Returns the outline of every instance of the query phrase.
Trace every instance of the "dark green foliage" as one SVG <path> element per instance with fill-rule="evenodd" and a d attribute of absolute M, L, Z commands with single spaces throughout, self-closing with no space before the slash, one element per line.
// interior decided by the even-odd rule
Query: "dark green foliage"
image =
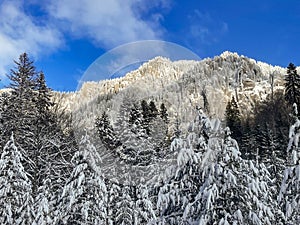
<path fill-rule="evenodd" d="M 27 139 L 31 138 L 31 134 L 32 128 L 34 124 L 35 110 L 35 106 L 33 101 L 35 98 L 35 83 L 36 73 L 35 68 L 33 65 L 33 61 L 31 61 L 26 53 L 25 53 L 20 56 L 18 61 L 15 61 L 16 66 L 15 69 L 12 69 L 10 74 L 8 77 L 12 83 L 8 87 L 12 89 L 9 98 L 7 106 L 2 114 L 3 126 L 3 131 L 2 144 L 7 141 L 11 133 L 14 132 L 17 143 L 25 147 L 25 143 Z"/>
<path fill-rule="evenodd" d="M 288 134 L 290 121 L 291 119 L 289 115 L 291 108 L 284 99 L 281 92 L 275 92 L 273 99 L 269 99 L 257 105 L 254 114 L 253 123 L 253 127 L 260 126 L 262 131 L 260 131 L 256 134 L 259 135 L 263 132 L 268 133 L 274 136 L 274 140 L 276 147 L 275 155 L 279 157 L 284 160 L 288 141 Z M 263 143 L 259 140 L 256 145 L 261 147 L 266 145 L 266 149 L 270 147 L 267 142 Z"/>
<path fill-rule="evenodd" d="M 209 114 L 209 103 L 207 97 L 207 93 L 205 89 L 203 89 L 201 93 L 203 100 L 203 106 L 205 113 Z"/>
<path fill-rule="evenodd" d="M 287 68 L 287 74 L 285 78 L 286 83 L 285 84 L 285 98 L 287 102 L 291 105 L 293 105 L 295 102 L 299 107 L 300 99 L 300 77 L 297 73 L 297 70 L 294 64 L 292 63 L 290 63 Z"/>
<path fill-rule="evenodd" d="M 151 116 L 150 108 L 146 100 L 142 100 L 141 103 L 142 120 L 142 125 L 145 130 L 147 135 L 151 134 L 150 133 L 150 129 L 149 126 L 151 118 L 150 116 Z"/>
<path fill-rule="evenodd" d="M 275 134 L 268 123 L 265 123 L 263 126 L 257 125 L 255 129 L 255 133 L 256 139 L 255 141 L 257 145 L 259 157 L 260 161 L 264 162 L 267 165 L 271 163 L 271 159 L 272 155 L 274 155 L 278 147 L 278 145 Z"/>
<path fill-rule="evenodd" d="M 248 118 L 247 118 L 245 123 L 243 126 L 243 131 L 241 141 L 241 149 L 242 158 L 254 160 L 256 155 L 256 141 L 254 129 L 252 127 L 250 123 L 250 119 Z"/>
<path fill-rule="evenodd" d="M 241 116 L 239 111 L 238 106 L 233 96 L 231 100 L 232 101 L 229 101 L 226 107 L 225 115 L 226 119 L 226 126 L 229 127 L 232 133 L 232 137 L 238 141 L 242 140 L 241 139 Z"/>
<path fill-rule="evenodd" d="M 51 179 L 53 186 L 51 191 L 58 190 L 58 182 L 63 182 L 67 175 L 70 168 L 68 162 L 71 158 L 74 145 L 74 140 L 71 131 L 66 131 L 58 121 L 58 116 L 52 111 L 54 104 L 51 99 L 51 93 L 45 82 L 45 78 L 43 73 L 37 73 L 33 64 L 26 53 L 20 56 L 18 61 L 15 62 L 16 66 L 8 76 L 11 81 L 10 88 L 12 89 L 2 102 L 4 107 L 1 114 L 2 118 L 1 124 L 2 130 L 1 140 L 2 144 L 8 139 L 11 132 L 14 132 L 16 142 L 22 154 L 24 159 L 23 163 L 25 170 L 29 173 L 32 184 L 34 198 L 38 188 L 42 183 L 46 176 Z"/>
<path fill-rule="evenodd" d="M 151 119 L 153 119 L 157 117 L 158 113 L 158 111 L 154 102 L 152 101 L 150 101 L 149 106 L 149 114 L 151 115 L 149 115 Z"/>
<path fill-rule="evenodd" d="M 51 99 L 52 95 L 51 93 L 51 89 L 47 87 L 45 79 L 45 76 L 43 72 L 41 72 L 38 76 L 37 80 L 36 81 L 36 87 L 37 93 L 36 100 L 36 104 L 39 117 L 40 120 L 38 122 L 43 124 L 49 122 L 49 116 L 52 117 L 51 115 L 50 108 L 54 106 L 54 104 Z"/>
<path fill-rule="evenodd" d="M 160 117 L 165 121 L 163 122 L 168 123 L 168 115 L 167 110 L 164 103 L 163 102 L 160 106 L 160 113 L 159 111 Z"/>
<path fill-rule="evenodd" d="M 142 115 L 145 120 L 149 118 L 150 114 L 150 109 L 148 104 L 146 100 L 142 100 L 141 103 L 141 105 Z"/>
<path fill-rule="evenodd" d="M 129 123 L 132 125 L 138 123 L 137 121 L 140 121 L 141 117 L 141 112 L 137 105 L 135 104 L 133 104 L 133 106 L 130 111 L 129 119 Z"/>
<path fill-rule="evenodd" d="M 97 118 L 95 124 L 97 133 L 99 137 L 102 142 L 106 147 L 107 148 L 112 150 L 120 146 L 120 143 L 115 136 L 113 128 L 109 121 L 108 116 L 104 111 L 101 116 Z"/>
<path fill-rule="evenodd" d="M 274 187 L 272 193 L 276 200 L 277 191 L 281 183 L 283 170 L 285 166 L 287 145 L 288 141 L 289 125 L 291 119 L 289 115 L 291 108 L 285 100 L 282 92 L 275 92 L 274 95 L 263 102 L 257 103 L 255 109 L 253 118 L 248 118 L 243 125 L 243 134 L 241 146 L 242 153 L 242 157 L 246 159 L 257 160 L 263 163 L 267 166 L 270 176 L 273 180 Z"/>

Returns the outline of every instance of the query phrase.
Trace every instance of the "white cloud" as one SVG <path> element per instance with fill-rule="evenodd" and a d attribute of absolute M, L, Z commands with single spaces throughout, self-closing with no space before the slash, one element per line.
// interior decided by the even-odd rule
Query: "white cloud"
<path fill-rule="evenodd" d="M 133 41 L 148 39 L 157 39 L 161 37 L 163 32 L 158 20 L 150 19 L 151 20 L 142 19 L 142 15 L 146 10 L 146 5 L 148 10 L 152 7 L 168 8 L 168 0 L 155 0 L 153 1 L 139 0 L 140 1 L 132 0 L 53 0 L 49 2 L 48 13 L 64 26 L 64 31 L 72 34 L 80 38 L 87 37 L 93 40 L 98 45 L 110 49 L 119 45 Z"/>
<path fill-rule="evenodd" d="M 163 15 L 158 13 L 152 14 L 151 9 L 155 8 L 159 8 L 161 12 L 169 10 L 171 5 L 171 0 L 155 0 L 151 1 L 143 0 L 51 0 L 41 2 L 34 0 L 25 1 L 17 0 L 3 0 L 0 4 L 0 76 L 2 77 L 12 66 L 13 60 L 18 58 L 21 53 L 27 52 L 36 59 L 50 53 L 58 50 L 64 44 L 66 37 L 70 35 L 77 38 L 86 38 L 93 41 L 97 45 L 102 48 L 110 49 L 124 43 L 141 40 L 159 39 L 163 36 L 164 30 L 160 25 L 160 21 L 163 20 Z M 44 16 L 35 15 L 30 15 L 30 6 L 38 6 Z"/>
<path fill-rule="evenodd" d="M 4 0 L 0 5 L 0 76 L 2 77 L 6 74 L 8 70 L 12 65 L 13 60 L 18 58 L 19 55 L 24 52 L 28 52 L 32 56 L 36 58 L 41 54 L 46 54 L 50 53 L 57 48 L 62 45 L 62 41 L 60 32 L 55 28 L 48 25 L 43 25 L 35 23 L 35 19 L 25 13 L 24 8 L 21 1 L 13 1 L 15 0 L 7 1 Z"/>

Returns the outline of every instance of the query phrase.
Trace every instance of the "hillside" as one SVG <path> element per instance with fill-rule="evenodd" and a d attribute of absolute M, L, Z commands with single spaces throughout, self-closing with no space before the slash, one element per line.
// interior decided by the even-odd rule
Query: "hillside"
<path fill-rule="evenodd" d="M 196 106 L 204 107 L 204 99 L 206 96 L 208 102 L 207 113 L 211 116 L 223 119 L 226 105 L 231 96 L 235 96 L 238 102 L 242 114 L 246 115 L 250 113 L 253 109 L 255 102 L 264 100 L 272 91 L 271 86 L 273 76 L 273 91 L 283 90 L 283 77 L 287 70 L 277 66 L 273 66 L 230 52 L 224 52 L 220 56 L 204 59 L 200 61 L 180 61 L 172 62 L 165 58 L 159 57 L 155 58 L 144 64 L 139 68 L 131 72 L 120 78 L 95 82 L 85 82 L 78 92 L 63 94 L 63 104 L 68 109 L 74 113 L 75 120 L 78 126 L 89 127 L 91 128 L 96 117 L 100 115 L 104 111 L 109 113 L 113 121 L 115 121 L 122 99 L 126 96 L 130 96 L 133 102 L 137 102 L 142 99 L 149 100 L 154 100 L 157 104 L 164 103 L 167 107 L 171 121 L 178 119 L 184 124 L 194 118 L 194 110 Z"/>

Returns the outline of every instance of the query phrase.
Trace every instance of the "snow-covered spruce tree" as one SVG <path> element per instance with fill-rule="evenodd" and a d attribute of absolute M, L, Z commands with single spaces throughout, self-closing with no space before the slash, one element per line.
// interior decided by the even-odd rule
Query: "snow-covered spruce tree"
<path fill-rule="evenodd" d="M 1 155 L 0 162 L 0 223 L 4 225 L 7 224 L 11 225 L 14 224 L 32 224 L 34 217 L 33 201 L 31 187 L 31 183 L 27 173 L 26 173 L 22 164 L 22 156 L 20 152 L 17 148 L 12 134 L 10 139 L 5 146 Z"/>
<path fill-rule="evenodd" d="M 124 225 L 134 225 L 134 217 L 136 213 L 135 210 L 136 210 L 134 198 L 133 199 L 134 191 L 134 187 L 125 182 L 126 183 L 122 185 L 121 192 L 119 200 L 116 204 L 117 209 L 115 217 L 115 223 L 113 224 Z"/>
<path fill-rule="evenodd" d="M 70 224 L 104 224 L 107 216 L 106 206 L 107 202 L 107 189 L 104 180 L 99 171 L 95 162 L 97 158 L 96 155 L 96 150 L 92 144 L 90 143 L 88 135 L 84 135 L 79 145 L 80 149 L 75 154 L 73 158 L 74 168 L 68 181 L 63 188 L 62 193 L 58 200 L 54 219 L 55 223 Z"/>
<path fill-rule="evenodd" d="M 294 106 L 295 112 L 294 111 L 295 119 L 295 123 L 291 125 L 289 133 L 289 138 L 290 138 L 287 150 L 288 158 L 289 158 L 288 162 L 288 166 L 285 170 L 278 198 L 281 208 L 285 215 L 285 224 L 300 224 L 300 152 L 299 148 L 300 126 L 300 121 L 298 118 L 298 114 L 297 105 L 295 102 Z"/>
<path fill-rule="evenodd" d="M 115 150 L 118 156 L 123 160 L 128 163 L 132 165 L 137 165 L 139 164 L 144 165 L 148 165 L 152 161 L 155 154 L 153 144 L 149 135 L 149 122 L 150 120 L 148 116 L 149 111 L 144 111 L 145 114 L 142 118 L 142 120 L 137 119 L 132 125 L 130 122 L 130 110 L 132 107 L 132 100 L 124 97 L 119 111 L 119 115 L 115 124 L 114 130 L 115 130 L 120 144 Z M 148 110 L 147 103 L 144 110 Z"/>
<path fill-rule="evenodd" d="M 10 74 L 8 77 L 11 82 L 8 88 L 11 88 L 11 92 L 8 98 L 7 105 L 5 109 L 2 113 L 2 136 L 1 141 L 3 146 L 9 138 L 12 132 L 14 132 L 14 137 L 18 146 L 19 151 L 21 151 L 23 156 L 25 160 L 23 164 L 27 172 L 31 173 L 30 169 L 34 167 L 31 155 L 29 153 L 31 150 L 31 146 L 27 143 L 32 137 L 32 133 L 33 129 L 35 113 L 34 96 L 36 72 L 32 61 L 31 61 L 26 53 L 20 55 L 19 60 L 15 62 L 15 69 L 12 69 Z"/>
<path fill-rule="evenodd" d="M 154 207 L 151 200 L 150 201 L 149 195 L 148 188 L 146 184 L 141 183 L 141 184 L 138 185 L 136 189 L 136 197 L 137 197 L 135 205 L 135 215 L 134 224 L 137 225 L 147 224 L 152 221 L 154 221 L 156 218 L 155 214 Z"/>
<path fill-rule="evenodd" d="M 115 134 L 113 128 L 110 123 L 108 116 L 106 113 L 107 112 L 103 112 L 101 116 L 97 118 L 95 123 L 96 129 L 97 134 L 102 142 L 105 146 L 107 148 L 111 150 L 113 150 L 119 146 L 120 144 L 120 143 L 115 136 Z"/>
<path fill-rule="evenodd" d="M 122 194 L 121 193 L 121 187 L 118 181 L 114 179 L 111 180 L 107 179 L 105 183 L 106 183 L 107 189 L 107 202 L 106 207 L 107 211 L 106 222 L 105 224 L 107 225 L 111 225 L 115 224 L 115 220 L 117 213 L 119 209 L 117 206 L 117 204 L 120 200 Z"/>
<path fill-rule="evenodd" d="M 150 134 L 150 130 L 149 125 L 151 118 L 151 113 L 150 108 L 146 100 L 142 100 L 141 102 L 141 106 L 142 122 L 142 126 L 146 132 L 147 136 L 148 135 Z"/>
<path fill-rule="evenodd" d="M 1 114 L 2 118 L 1 122 L 2 132 L 2 146 L 9 137 L 11 131 L 14 131 L 14 136 L 19 149 L 23 156 L 23 165 L 26 171 L 30 174 L 29 178 L 31 179 L 33 195 L 36 198 L 37 190 L 45 178 L 51 178 L 51 184 L 57 189 L 61 187 L 61 183 L 69 173 L 69 168 L 73 147 L 72 149 L 65 131 L 58 122 L 58 118 L 52 110 L 54 105 L 51 99 L 51 93 L 45 82 L 45 78 L 43 73 L 37 73 L 33 64 L 26 53 L 23 53 L 15 63 L 16 67 L 9 76 L 11 92 L 7 97 L 5 106 Z"/>
<path fill-rule="evenodd" d="M 287 74 L 285 78 L 285 98 L 290 104 L 291 105 L 295 103 L 296 103 L 299 108 L 300 98 L 300 76 L 297 74 L 297 70 L 294 64 L 292 63 L 290 63 L 287 68 Z"/>
<path fill-rule="evenodd" d="M 50 190 L 51 184 L 51 180 L 49 179 L 45 179 L 42 185 L 38 188 L 37 192 L 37 196 L 36 196 L 34 205 L 35 209 L 35 214 L 34 225 L 48 225 L 53 224 L 53 220 L 54 206 L 53 208 L 54 201 L 54 197 Z"/>
<path fill-rule="evenodd" d="M 261 163 L 257 169 L 251 161 L 242 160 L 237 142 L 230 137 L 230 130 L 226 127 L 224 142 L 218 152 L 217 156 L 214 161 L 204 166 L 202 170 L 202 175 L 203 183 L 199 189 L 194 201 L 189 203 L 185 208 L 184 217 L 189 223 L 206 224 L 274 224 L 276 211 L 274 208 L 271 196 L 269 196 L 269 189 L 267 184 L 268 172 L 266 168 Z"/>
<path fill-rule="evenodd" d="M 270 179 L 269 186 L 272 187 L 272 191 L 274 200 L 278 199 L 277 198 L 282 180 L 282 176 L 285 166 L 285 161 L 280 157 L 281 153 L 279 147 L 279 143 L 276 136 L 268 123 L 263 126 L 259 128 L 261 129 L 256 129 L 256 140 L 258 152 L 259 160 L 261 162 L 265 165 L 268 170 L 270 174 Z"/>
<path fill-rule="evenodd" d="M 7 106 L 5 110 L 2 114 L 4 129 L 4 133 L 6 141 L 11 134 L 13 130 L 15 134 L 15 139 L 19 141 L 19 144 L 23 144 L 26 138 L 25 132 L 23 131 L 30 129 L 33 121 L 34 114 L 30 113 L 34 107 L 33 99 L 35 86 L 36 71 L 32 61 L 31 61 L 26 53 L 20 55 L 19 60 L 15 62 L 15 69 L 12 69 L 8 77 L 11 82 L 9 86 L 11 89 L 11 93 L 9 97 L 9 101 Z"/>
<path fill-rule="evenodd" d="M 207 134 L 210 124 L 210 122 L 201 109 L 194 122 L 192 122 L 188 134 L 186 138 L 175 138 L 171 145 L 171 152 L 178 152 L 177 160 L 177 164 L 174 171 L 173 176 L 164 181 L 163 185 L 159 188 L 157 203 L 157 219 L 156 223 L 161 224 L 166 224 L 171 225 L 187 223 L 190 219 L 184 218 L 184 209 L 192 202 L 194 202 L 198 190 L 202 183 L 201 176 L 201 168 L 203 153 L 208 151 L 208 144 Z M 209 157 L 205 160 L 209 161 Z"/>

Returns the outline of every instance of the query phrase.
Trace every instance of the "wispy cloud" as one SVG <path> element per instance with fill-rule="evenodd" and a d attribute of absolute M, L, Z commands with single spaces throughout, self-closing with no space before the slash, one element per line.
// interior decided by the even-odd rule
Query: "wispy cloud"
<path fill-rule="evenodd" d="M 188 37 L 195 40 L 195 39 L 202 44 L 211 44 L 215 43 L 219 41 L 221 37 L 227 33 L 229 29 L 227 23 L 211 16 L 212 15 L 206 12 L 200 12 L 199 10 L 195 10 L 189 17 L 190 24 L 188 27 Z"/>
<path fill-rule="evenodd" d="M 23 4 L 21 3 L 24 1 L 4 1 L 0 5 L 0 74 L 2 78 L 8 70 L 8 66 L 12 64 L 13 59 L 17 58 L 19 54 L 26 51 L 31 53 L 34 57 L 38 57 L 41 54 L 49 53 L 53 51 L 62 45 L 61 33 L 57 29 L 46 24 L 42 25 L 35 22 L 35 19 L 25 13 Z"/>

